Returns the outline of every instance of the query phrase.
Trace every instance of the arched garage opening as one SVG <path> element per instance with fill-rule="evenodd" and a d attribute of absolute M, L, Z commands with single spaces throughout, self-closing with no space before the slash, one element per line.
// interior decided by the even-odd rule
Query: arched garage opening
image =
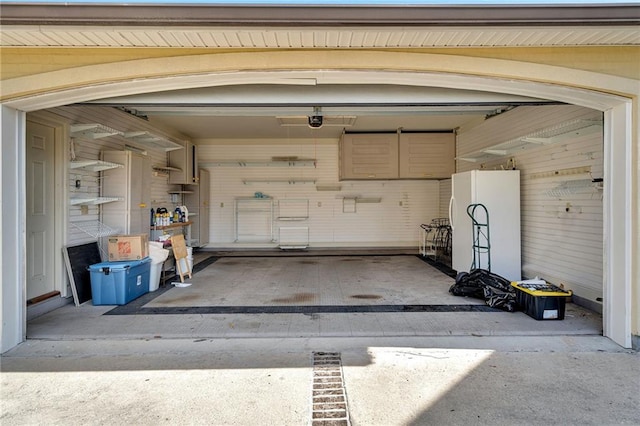
<path fill-rule="evenodd" d="M 24 112 L 33 111 L 110 96 L 199 87 L 246 84 L 393 84 L 478 90 L 544 98 L 592 108 L 604 112 L 604 240 L 604 334 L 626 348 L 631 346 L 632 326 L 632 284 L 634 277 L 634 248 L 633 207 L 637 201 L 633 189 L 637 184 L 634 180 L 633 170 L 632 99 L 621 95 L 633 96 L 635 87 L 631 81 L 560 68 L 495 60 L 481 60 L 448 56 L 373 52 L 347 53 L 327 52 L 317 55 L 303 55 L 300 51 L 291 53 L 231 54 L 138 61 L 126 64 L 101 65 L 84 69 L 80 73 L 57 72 L 16 79 L 12 88 L 15 99 L 6 102 L 3 108 L 3 140 L 16 142 L 3 146 L 3 205 L 13 205 L 13 211 L 4 214 L 10 219 L 3 223 L 3 270 L 10 271 L 3 279 L 3 352 L 24 339 L 26 326 L 25 313 L 24 279 L 25 273 L 24 228 L 25 204 L 23 191 L 16 191 L 13 182 L 24 181 Z"/>

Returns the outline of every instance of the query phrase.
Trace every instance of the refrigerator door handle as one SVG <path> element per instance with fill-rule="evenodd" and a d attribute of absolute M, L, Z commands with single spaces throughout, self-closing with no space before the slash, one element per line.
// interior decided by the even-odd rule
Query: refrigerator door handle
<path fill-rule="evenodd" d="M 453 196 L 450 199 L 448 211 L 449 216 L 449 220 L 452 231 L 455 227 L 453 215 L 453 206 L 455 202 L 455 200 Z"/>

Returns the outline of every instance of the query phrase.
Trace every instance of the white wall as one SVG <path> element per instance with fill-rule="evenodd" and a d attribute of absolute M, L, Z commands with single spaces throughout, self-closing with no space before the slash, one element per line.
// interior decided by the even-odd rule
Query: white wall
<path fill-rule="evenodd" d="M 241 143 L 221 142 L 215 144 L 199 143 L 199 160 L 203 165 L 217 161 L 241 160 L 248 161 L 267 161 L 276 156 L 293 156 L 317 160 L 315 167 L 206 167 L 211 173 L 211 231 L 209 247 L 236 247 L 234 201 L 236 197 L 251 197 L 258 191 L 273 197 L 275 205 L 281 199 L 300 199 L 309 201 L 309 220 L 294 223 L 274 221 L 274 236 L 277 241 L 278 226 L 308 226 L 310 247 L 329 247 L 400 246 L 417 248 L 419 224 L 428 222 L 439 215 L 439 181 L 411 180 L 381 181 L 338 181 L 338 140 L 308 141 L 268 141 L 260 143 L 256 140 Z M 340 191 L 318 191 L 314 183 L 242 183 L 248 179 L 260 179 L 315 180 L 317 185 L 340 185 Z M 356 196 L 367 198 L 380 198 L 380 203 L 357 203 L 355 213 L 343 213 L 343 197 Z"/>
<path fill-rule="evenodd" d="M 449 213 L 448 208 L 452 193 L 452 189 L 451 185 L 452 183 L 451 179 L 447 179 L 439 181 L 439 202 L 440 206 L 439 211 L 439 217 L 445 218 L 449 218 Z"/>
<path fill-rule="evenodd" d="M 599 131 L 591 134 L 570 137 L 550 145 L 529 147 L 509 156 L 491 162 L 477 163 L 458 161 L 458 172 L 484 167 L 488 169 L 512 166 L 507 162 L 512 157 L 521 173 L 522 266 L 524 277 L 540 276 L 555 284 L 562 284 L 579 296 L 598 304 L 603 295 L 603 193 L 590 180 L 603 177 L 603 134 Z M 564 122 L 579 118 L 588 119 L 602 119 L 602 114 L 593 110 L 572 106 L 555 106 L 551 107 L 521 107 L 490 119 L 475 128 L 461 129 L 458 139 L 458 157 L 485 147 Z M 566 175 L 555 175 L 556 170 L 563 174 L 569 169 L 587 167 L 591 172 Z"/>
<path fill-rule="evenodd" d="M 417 247 L 419 225 L 440 216 L 440 186 L 438 181 L 416 180 L 376 181 L 338 181 L 338 140 L 261 141 L 257 140 L 234 142 L 199 143 L 199 162 L 203 164 L 219 161 L 239 160 L 250 161 L 268 161 L 275 156 L 294 156 L 316 160 L 315 166 L 303 167 L 205 167 L 211 171 L 210 247 L 272 247 L 278 244 L 279 227 L 308 226 L 310 246 L 319 247 L 354 247 L 358 246 Z M 259 191 L 274 198 L 273 242 L 236 244 L 236 216 L 233 203 L 236 197 L 250 197 Z M 156 129 L 145 121 L 112 108 L 78 107 L 61 107 L 49 110 L 50 114 L 69 124 L 86 123 L 98 123 L 122 131 L 148 130 L 167 135 L 166 129 Z M 119 135 L 96 139 L 77 137 L 70 141 L 67 161 L 76 160 L 99 159 L 103 150 L 123 150 L 125 144 L 134 145 Z M 84 214 L 80 205 L 75 206 L 68 204 L 67 245 L 78 244 L 96 239 L 91 235 L 78 229 L 85 223 L 99 220 L 99 206 L 90 205 Z M 87 194 L 100 195 L 100 173 L 71 168 L 67 173 L 69 198 Z M 309 219 L 301 222 L 278 221 L 278 202 L 282 199 L 309 200 Z M 152 207 L 173 207 L 168 191 L 180 187 L 168 184 L 168 178 L 160 173 L 151 179 Z M 343 213 L 343 197 L 380 198 L 380 202 L 357 203 L 355 213 Z M 312 180 L 316 183 L 242 183 L 248 179 L 262 179 Z M 146 149 L 153 165 L 166 165 L 166 153 L 163 151 Z M 315 186 L 340 185 L 340 190 L 317 190 Z M 81 188 L 75 188 L 76 179 L 81 181 Z M 101 194 L 107 196 L 117 196 L 120 194 Z"/>

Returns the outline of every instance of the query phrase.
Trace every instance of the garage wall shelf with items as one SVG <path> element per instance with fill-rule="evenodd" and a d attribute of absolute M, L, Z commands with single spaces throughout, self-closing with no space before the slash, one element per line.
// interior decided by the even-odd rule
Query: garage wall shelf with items
<path fill-rule="evenodd" d="M 291 185 L 300 184 L 315 184 L 317 180 L 313 179 L 302 179 L 291 178 L 287 179 L 242 179 L 243 184 L 247 185 L 256 184 L 256 183 L 261 184 L 287 184 Z"/>
<path fill-rule="evenodd" d="M 127 132 L 123 134 L 124 138 L 151 149 L 168 152 L 183 149 L 183 146 L 173 141 L 166 137 L 147 131 L 135 131 L 133 132 Z"/>
<path fill-rule="evenodd" d="M 181 172 L 182 170 L 178 168 L 160 165 L 153 165 L 152 168 L 155 177 L 163 177 L 167 178 L 170 176 L 170 172 L 172 171 L 177 172 Z"/>
<path fill-rule="evenodd" d="M 317 160 L 310 158 L 300 158 L 296 156 L 283 156 L 279 157 L 273 157 L 269 160 L 262 161 L 258 160 L 231 160 L 207 162 L 198 163 L 200 167 L 224 167 L 269 168 L 280 168 L 317 167 Z M 288 177 L 258 178 L 243 178 L 241 182 L 245 185 L 260 184 L 286 184 L 290 185 L 301 184 L 315 184 L 317 179 L 286 176 Z"/>
<path fill-rule="evenodd" d="M 104 151 L 127 151 L 146 158 L 148 163 L 164 167 L 167 163 L 167 150 L 182 150 L 183 146 L 178 141 L 185 140 L 186 136 L 160 130 L 147 121 L 118 109 L 107 107 L 65 106 L 50 109 L 46 112 L 48 120 L 59 123 L 66 128 L 68 156 L 66 162 L 67 223 L 65 241 L 69 245 L 79 245 L 97 241 L 100 253 L 106 259 L 104 250 L 106 237 L 124 233 L 124 226 L 120 223 L 105 223 L 103 211 L 116 209 L 124 203 L 128 197 L 125 187 L 111 184 L 112 174 L 124 173 L 125 165 L 122 161 L 108 160 L 101 156 Z M 161 206 L 169 202 L 167 191 L 171 189 L 168 179 L 151 179 L 155 174 L 149 167 L 145 187 L 150 202 Z M 149 216 L 148 207 L 140 208 L 140 222 L 145 226 L 141 232 L 149 233 Z M 160 177 L 168 177 L 168 171 L 155 170 Z"/>
<path fill-rule="evenodd" d="M 267 161 L 256 161 L 234 160 L 203 162 L 198 165 L 201 167 L 315 167 L 317 166 L 317 160 L 315 159 L 300 158 L 293 156 L 289 157 L 272 157 L 272 159 Z"/>
<path fill-rule="evenodd" d="M 116 130 L 104 125 L 97 123 L 76 123 L 70 125 L 70 136 L 73 138 L 78 137 L 90 139 L 98 139 L 110 136 L 118 135 L 122 136 L 124 133 L 120 131 Z"/>
<path fill-rule="evenodd" d="M 71 159 L 68 164 L 69 169 L 70 187 L 69 207 L 79 207 L 79 212 L 82 219 L 73 217 L 74 220 L 70 221 L 70 229 L 99 242 L 99 249 L 102 255 L 106 257 L 106 252 L 102 243 L 103 238 L 117 234 L 118 230 L 100 221 L 101 205 L 114 202 L 121 201 L 122 197 L 111 194 L 105 196 L 102 187 L 104 171 L 121 169 L 125 166 L 119 162 L 107 161 L 96 159 L 77 158 L 76 149 L 80 140 L 94 141 L 111 136 L 123 134 L 117 130 L 98 124 L 70 124 L 69 133 L 71 137 L 69 145 L 70 149 Z M 96 207 L 95 214 L 91 214 L 90 207 Z"/>
<path fill-rule="evenodd" d="M 190 226 L 194 223 L 190 221 L 186 221 L 184 222 L 175 222 L 168 225 L 154 225 L 149 227 L 151 236 L 150 240 L 155 241 L 161 241 L 163 236 L 170 236 L 174 235 L 177 231 L 182 234 L 186 236 L 185 240 L 189 241 L 190 230 Z"/>
<path fill-rule="evenodd" d="M 112 169 L 125 167 L 122 164 L 98 160 L 87 160 L 83 161 L 75 160 L 69 163 L 69 168 L 72 170 L 78 170 L 80 169 L 92 172 L 99 172 Z M 70 205 L 74 206 L 77 205 L 83 206 L 94 205 L 98 205 L 121 200 L 121 197 L 107 196 L 96 196 L 96 194 L 88 193 L 76 193 L 70 197 Z M 75 189 L 80 189 L 82 185 L 82 181 L 79 177 L 75 179 L 74 185 Z"/>

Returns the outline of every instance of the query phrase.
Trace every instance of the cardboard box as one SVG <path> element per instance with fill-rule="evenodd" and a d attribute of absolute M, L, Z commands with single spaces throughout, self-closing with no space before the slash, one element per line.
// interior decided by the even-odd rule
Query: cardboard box
<path fill-rule="evenodd" d="M 138 234 L 136 235 L 119 235 L 108 237 L 108 251 L 109 261 L 124 261 L 139 260 L 147 257 L 149 253 L 148 246 L 148 234 Z"/>
<path fill-rule="evenodd" d="M 564 320 L 566 299 L 572 296 L 572 292 L 564 290 L 551 284 L 538 284 L 534 285 L 528 284 L 519 284 L 515 282 L 510 283 L 516 290 L 516 297 L 518 306 L 529 316 L 537 320 Z"/>
<path fill-rule="evenodd" d="M 92 305 L 123 305 L 141 296 L 149 291 L 151 258 L 147 258 L 136 261 L 103 262 L 89 266 L 91 280 L 92 300 Z"/>

